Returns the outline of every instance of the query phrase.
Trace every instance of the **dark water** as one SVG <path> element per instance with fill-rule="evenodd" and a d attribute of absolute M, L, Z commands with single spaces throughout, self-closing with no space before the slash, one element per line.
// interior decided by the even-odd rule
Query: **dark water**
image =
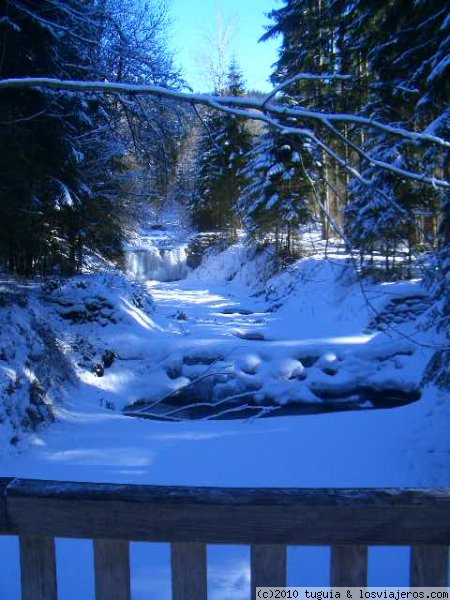
<path fill-rule="evenodd" d="M 347 398 L 322 398 L 316 403 L 299 402 L 281 406 L 274 402 L 266 401 L 262 404 L 256 402 L 252 392 L 240 396 L 238 400 L 225 398 L 218 401 L 208 400 L 205 396 L 205 389 L 197 390 L 193 387 L 188 387 L 156 403 L 142 401 L 133 405 L 126 407 L 124 414 L 135 417 L 155 420 L 172 421 L 201 420 L 199 419 L 218 420 L 247 419 L 256 418 L 268 418 L 284 416 L 303 416 L 348 411 L 391 409 L 409 404 L 420 399 L 420 391 L 416 390 L 408 393 L 397 390 L 383 390 L 363 389 L 355 390 L 353 394 Z"/>

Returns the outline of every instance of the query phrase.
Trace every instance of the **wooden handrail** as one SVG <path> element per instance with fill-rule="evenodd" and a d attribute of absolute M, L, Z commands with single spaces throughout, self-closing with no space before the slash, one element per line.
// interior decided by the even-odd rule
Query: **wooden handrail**
<path fill-rule="evenodd" d="M 450 539 L 450 489 L 361 489 L 205 488 L 43 481 L 23 479 L 2 479 L 0 483 L 0 528 L 4 533 L 85 538 L 104 538 L 159 542 L 193 542 L 249 544 L 383 544 L 448 543 Z"/>
<path fill-rule="evenodd" d="M 94 540 L 96 600 L 130 600 L 129 541 L 170 542 L 172 549 L 172 597 L 177 600 L 206 599 L 206 545 L 216 543 L 251 544 L 251 569 L 253 594 L 256 586 L 283 585 L 286 581 L 286 545 L 332 545 L 331 582 L 335 585 L 365 585 L 367 581 L 367 545 L 411 545 L 411 583 L 417 586 L 448 585 L 448 546 L 450 542 L 450 489 L 356 489 L 206 488 L 44 481 L 4 478 L 0 482 L 0 534 L 20 536 L 22 580 L 22 598 L 33 600 L 57 600 L 54 537 L 90 538 Z"/>

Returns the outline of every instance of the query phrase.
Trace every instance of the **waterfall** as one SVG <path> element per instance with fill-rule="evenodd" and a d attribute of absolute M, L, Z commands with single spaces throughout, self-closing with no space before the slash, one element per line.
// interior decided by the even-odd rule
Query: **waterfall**
<path fill-rule="evenodd" d="M 126 271 L 140 280 L 173 281 L 184 279 L 187 274 L 187 266 L 186 262 L 187 258 L 186 246 L 181 246 L 173 248 L 166 248 L 162 249 L 154 246 L 147 248 L 130 248 L 126 253 Z"/>

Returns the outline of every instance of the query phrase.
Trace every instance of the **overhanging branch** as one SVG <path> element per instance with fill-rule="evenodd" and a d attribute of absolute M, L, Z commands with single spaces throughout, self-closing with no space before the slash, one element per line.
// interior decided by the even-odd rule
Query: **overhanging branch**
<path fill-rule="evenodd" d="M 360 128 L 375 129 L 417 144 L 432 144 L 442 148 L 450 148 L 450 141 L 437 136 L 422 132 L 415 132 L 360 116 L 343 113 L 324 113 L 297 107 L 293 108 L 269 102 L 267 97 L 262 100 L 229 96 L 189 93 L 159 86 L 96 81 L 82 81 L 45 78 L 19 78 L 15 79 L 0 79 L 0 90 L 43 88 L 63 91 L 82 92 L 93 92 L 147 96 L 187 103 L 195 106 L 202 105 L 247 119 L 263 121 L 287 133 L 307 137 L 317 143 L 326 152 L 342 165 L 344 160 L 314 133 L 312 127 L 334 123 L 350 123 Z M 394 173 L 399 176 L 429 184 L 437 187 L 450 189 L 450 181 L 432 177 L 397 167 L 371 156 L 370 161 L 380 168 Z M 312 124 L 310 129 L 286 124 L 287 119 L 293 119 Z M 347 170 L 360 179 L 361 175 L 352 167 L 346 166 Z M 358 147 L 358 154 L 364 154 L 363 149 Z M 371 184 L 370 180 L 363 183 Z M 352 148 L 356 149 L 352 141 Z"/>

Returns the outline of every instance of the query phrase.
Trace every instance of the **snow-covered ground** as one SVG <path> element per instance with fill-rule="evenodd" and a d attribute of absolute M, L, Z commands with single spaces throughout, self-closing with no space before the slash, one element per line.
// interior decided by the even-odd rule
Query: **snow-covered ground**
<path fill-rule="evenodd" d="M 395 385 L 417 387 L 432 351 L 422 345 L 438 343 L 430 333 L 424 334 L 420 320 L 400 318 L 396 312 L 383 331 L 367 327 L 376 317 L 371 307 L 381 312 L 394 300 L 426 296 L 418 282 L 370 285 L 362 292 L 359 280 L 337 259 L 330 261 L 307 259 L 266 282 L 267 255 L 252 256 L 242 244 L 207 259 L 201 267 L 182 281 L 133 285 L 117 273 L 84 276 L 49 290 L 43 299 L 35 289 L 28 290 L 28 307 L 36 319 L 51 328 L 66 359 L 72 364 L 78 383 L 63 386 L 60 399 L 50 398 L 57 421 L 10 446 L 10 430 L 4 427 L 0 462 L 2 475 L 67 480 L 189 485 L 330 487 L 385 486 L 447 486 L 450 482 L 449 404 L 443 392 L 427 386 L 418 402 L 391 409 L 363 410 L 316 415 L 239 420 L 155 421 L 123 416 L 118 410 L 137 400 L 154 401 L 178 390 L 210 368 L 228 368 L 227 380 L 217 385 L 219 397 L 228 384 L 237 393 L 252 386 L 261 399 L 274 396 L 283 402 L 321 402 L 320 390 L 352 390 L 361 378 L 382 389 Z M 210 550 L 209 588 L 213 599 L 237 599 L 249 597 L 249 549 L 218 547 Z M 167 545 L 132 544 L 133 598 L 169 599 L 169 557 Z M 57 541 L 61 599 L 93 597 L 92 550 L 86 541 Z M 327 548 L 290 550 L 289 579 L 292 585 L 327 585 Z M 408 555 L 404 549 L 373 549 L 370 556 L 370 585 L 406 585 Z M 0 598 L 19 599 L 17 540 L 0 539 L 4 567 L 0 573 Z M 19 365 L 0 363 L 0 370 L 11 377 Z M 304 359 L 312 355 L 318 359 L 312 365 Z M 9 317 L 14 321 L 20 311 L 16 308 Z M 146 293 L 151 292 L 155 308 Z"/>

